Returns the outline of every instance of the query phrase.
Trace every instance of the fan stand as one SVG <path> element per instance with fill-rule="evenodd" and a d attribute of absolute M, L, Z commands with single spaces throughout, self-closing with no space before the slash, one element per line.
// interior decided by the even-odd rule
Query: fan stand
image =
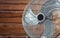
<path fill-rule="evenodd" d="M 28 38 L 28 35 L 26 35 L 26 38 Z"/>
<path fill-rule="evenodd" d="M 29 37 L 26 33 L 26 38 L 30 38 Z"/>
<path fill-rule="evenodd" d="M 28 38 L 27 34 L 26 37 L 27 38 Z"/>

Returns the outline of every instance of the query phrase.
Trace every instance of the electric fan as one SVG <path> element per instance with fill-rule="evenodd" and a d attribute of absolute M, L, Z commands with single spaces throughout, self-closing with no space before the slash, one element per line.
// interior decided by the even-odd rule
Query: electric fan
<path fill-rule="evenodd" d="M 31 0 L 26 7 L 23 14 L 22 21 L 24 29 L 28 36 L 30 36 L 32 38 L 56 38 L 54 37 L 53 37 L 55 33 L 55 26 L 59 26 L 60 24 L 60 0 Z M 58 33 L 57 32 L 57 34 L 58 34 Z"/>

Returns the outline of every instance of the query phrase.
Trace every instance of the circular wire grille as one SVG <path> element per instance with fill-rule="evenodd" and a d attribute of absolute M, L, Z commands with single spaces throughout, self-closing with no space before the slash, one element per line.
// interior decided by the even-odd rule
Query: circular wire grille
<path fill-rule="evenodd" d="M 43 37 L 47 38 L 45 37 L 50 38 L 55 38 L 55 36 L 59 33 L 60 33 L 59 29 L 60 31 L 60 25 L 59 27 L 60 23 L 60 14 L 59 16 L 60 12 L 60 5 L 58 4 L 60 4 L 58 0 L 31 0 L 31 2 L 29 2 L 29 3 L 26 7 L 23 14 L 22 21 L 25 32 L 32 38 L 43 38 Z M 43 21 L 39 21 L 37 17 L 40 13 L 41 15 L 41 13 L 45 15 L 43 16 L 45 16 Z"/>

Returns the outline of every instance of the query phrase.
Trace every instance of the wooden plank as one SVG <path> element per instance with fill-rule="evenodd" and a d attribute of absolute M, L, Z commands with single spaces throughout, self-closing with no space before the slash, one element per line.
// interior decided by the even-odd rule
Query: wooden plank
<path fill-rule="evenodd" d="M 31 0 L 0 0 L 0 3 L 27 3 Z"/>
<path fill-rule="evenodd" d="M 24 36 L 25 34 L 25 32 L 22 24 L 10 23 L 0 23 L 0 35 L 9 35 L 7 36 L 11 35 L 20 36 Z"/>
<path fill-rule="evenodd" d="M 7 10 L 12 10 L 19 11 L 17 10 L 21 11 L 19 10 L 25 10 L 23 9 L 27 6 L 25 5 L 8 5 L 4 4 L 3 6 L 1 3 L 0 8 L 0 10 L 4 9 Z"/>
<path fill-rule="evenodd" d="M 23 11 L 16 11 L 10 10 L 12 11 L 5 10 L 7 11 L 3 10 L 0 10 L 0 14 L 8 14 L 19 13 L 23 13 Z"/>
<path fill-rule="evenodd" d="M 26 37 L 26 34 L 23 28 L 23 26 L 22 26 L 22 13 L 23 13 L 23 11 L 27 3 L 29 2 L 29 0 L 0 0 L 0 38 L 25 38 Z M 8 36 L 6 37 L 6 36 Z M 7 17 L 7 18 L 6 17 Z M 4 37 L 5 36 L 5 37 Z M 17 36 L 17 37 L 16 37 Z"/>
<path fill-rule="evenodd" d="M 22 17 L 23 11 L 0 11 L 0 18 L 11 18 L 14 17 L 12 18 L 17 17 Z"/>
<path fill-rule="evenodd" d="M 0 18 L 0 23 L 12 23 L 10 22 L 14 23 L 12 22 L 17 23 L 21 23 L 22 22 L 22 18 Z"/>
<path fill-rule="evenodd" d="M 22 17 L 22 14 L 18 13 L 14 13 L 12 14 L 0 14 L 0 18 L 11 18 Z"/>
<path fill-rule="evenodd" d="M 14 36 L 13 37 L 11 36 L 3 37 L 5 36 L 0 36 L 0 38 L 26 38 L 26 36 L 22 36 L 18 37 Z"/>
<path fill-rule="evenodd" d="M 30 2 L 32 0 L 0 0 L 0 4 L 4 3 L 7 4 L 14 4 L 12 3 L 19 4 L 26 4 Z M 48 0 L 34 0 L 32 4 L 43 4 Z"/>
<path fill-rule="evenodd" d="M 7 10 L 10 11 L 23 11 L 25 9 L 26 5 L 9 5 L 3 4 L 5 5 L 0 5 L 0 11 L 4 10 L 7 11 Z M 42 5 L 32 5 L 31 8 L 35 9 L 33 10 L 37 10 L 41 9 Z"/>

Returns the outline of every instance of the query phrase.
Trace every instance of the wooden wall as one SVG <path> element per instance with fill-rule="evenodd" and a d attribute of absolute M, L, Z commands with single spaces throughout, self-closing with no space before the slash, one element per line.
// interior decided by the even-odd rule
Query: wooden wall
<path fill-rule="evenodd" d="M 25 7 L 30 0 L 0 0 L 0 38 L 25 38 L 26 34 L 24 31 L 22 24 L 22 14 Z"/>

